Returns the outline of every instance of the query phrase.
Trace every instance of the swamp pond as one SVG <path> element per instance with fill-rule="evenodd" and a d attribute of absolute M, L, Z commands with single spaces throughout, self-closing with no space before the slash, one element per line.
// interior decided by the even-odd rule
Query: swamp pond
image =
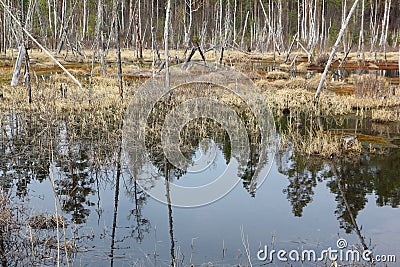
<path fill-rule="evenodd" d="M 248 158 L 240 164 L 240 182 L 227 194 L 212 203 L 192 208 L 177 207 L 152 198 L 145 189 L 137 184 L 131 170 L 124 159 L 124 151 L 121 133 L 124 127 L 113 111 L 104 115 L 102 124 L 85 113 L 72 115 L 17 111 L 11 109 L 0 114 L 0 186 L 12 203 L 11 210 L 26 214 L 27 218 L 18 229 L 24 233 L 16 238 L 2 227 L 1 246 L 12 251 L 2 256 L 3 266 L 24 265 L 53 265 L 58 262 L 72 266 L 216 266 L 259 266 L 270 262 L 257 259 L 258 252 L 266 246 L 271 250 L 315 250 L 318 255 L 327 248 L 338 249 L 338 240 L 348 243 L 344 249 L 361 251 L 370 249 L 374 255 L 394 256 L 400 262 L 400 151 L 399 147 L 400 127 L 399 123 L 383 124 L 373 123 L 369 119 L 352 116 L 325 116 L 319 121 L 324 128 L 365 136 L 375 136 L 374 140 L 364 140 L 361 145 L 382 149 L 385 153 L 370 153 L 355 157 L 325 158 L 299 155 L 289 142 L 270 151 L 263 163 L 259 161 L 262 142 L 259 130 L 250 123 L 245 126 L 250 141 Z M 162 138 L 158 133 L 165 115 L 174 108 L 174 95 L 156 105 L 157 111 L 150 114 L 147 121 L 145 144 L 148 162 L 159 176 L 152 179 L 169 176 L 169 182 L 161 183 L 168 192 L 170 182 L 182 186 L 200 186 L 212 182 L 211 178 L 219 176 L 230 164 L 234 153 L 228 132 L 220 124 L 208 119 L 192 120 L 181 129 L 180 138 L 182 152 L 188 160 L 197 160 L 212 149 L 213 159 L 204 169 L 190 174 L 175 168 L 165 159 L 161 146 Z M 279 140 L 292 124 L 292 120 L 301 121 L 301 134 L 306 135 L 309 121 L 307 112 L 299 111 L 284 115 L 277 109 L 271 116 L 276 127 L 275 139 Z M 279 261 L 275 255 L 271 266 L 329 266 L 332 262 L 325 257 L 319 261 Z M 254 190 L 251 178 L 260 163 L 268 165 L 270 170 L 263 183 Z M 242 119 L 251 121 L 251 114 L 238 103 L 235 107 Z M 336 261 L 347 266 L 370 263 L 362 261 Z M 23 245 L 21 240 L 30 235 L 31 244 Z M 387 266 L 398 266 L 387 261 Z M 25 257 L 32 252 L 35 257 Z M 385 266 L 382 262 L 375 266 Z M 20 241 L 21 245 L 11 243 Z"/>

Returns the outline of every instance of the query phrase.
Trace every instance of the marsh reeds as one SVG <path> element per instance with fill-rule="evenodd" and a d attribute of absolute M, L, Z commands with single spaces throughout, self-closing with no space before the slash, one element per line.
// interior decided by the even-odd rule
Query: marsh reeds
<path fill-rule="evenodd" d="M 22 203 L 14 202 L 8 193 L 0 186 L 0 254 L 2 266 L 30 266 L 48 264 L 46 265 L 57 264 L 63 264 L 66 262 L 57 260 L 57 239 L 54 234 L 55 222 L 62 219 L 54 216 L 40 213 L 36 214 L 26 207 L 26 204 Z M 73 245 L 69 244 L 65 244 L 65 249 L 72 254 L 74 254 Z"/>
<path fill-rule="evenodd" d="M 371 97 L 375 98 L 382 97 L 387 97 L 388 95 L 389 90 L 384 90 L 386 89 L 385 84 L 386 82 L 384 78 L 375 74 L 365 74 L 361 75 L 354 75 L 355 93 L 356 96 L 360 98 L 365 97 Z"/>
<path fill-rule="evenodd" d="M 10 266 L 55 265 L 64 265 L 69 266 L 77 247 L 76 241 L 83 238 L 71 239 L 68 233 L 70 223 L 64 217 L 66 200 L 76 188 L 72 183 L 73 189 L 69 188 L 68 181 L 86 179 L 82 173 L 76 173 L 77 166 L 82 165 L 79 153 L 83 154 L 90 159 L 89 168 L 97 169 L 101 166 L 108 167 L 119 143 L 121 132 L 121 124 L 125 110 L 125 104 L 121 103 L 118 92 L 118 85 L 114 79 L 105 79 L 93 78 L 91 97 L 91 103 L 88 102 L 88 91 L 84 91 L 68 81 L 64 75 L 52 75 L 49 79 L 41 81 L 42 92 L 32 91 L 32 105 L 26 105 L 26 90 L 21 86 L 4 90 L 4 98 L 0 103 L 0 142 L 2 165 L 8 164 L 31 179 L 47 180 L 51 182 L 54 194 L 53 198 L 54 202 L 55 214 L 45 215 L 17 203 L 18 198 L 11 202 L 5 190 L 0 191 L 0 218 L 1 222 L 0 235 L 0 250 L 8 252 L 0 255 Z M 30 182 L 9 172 L 4 181 L 15 181 L 19 184 L 26 184 Z M 68 94 L 60 92 L 59 88 L 61 84 L 68 87 Z M 26 185 L 16 192 L 23 196 Z M 131 87 L 131 91 L 127 90 L 130 95 L 135 88 Z M 4 149 L 7 145 L 11 149 Z M 20 163 L 22 155 L 24 160 Z"/>
<path fill-rule="evenodd" d="M 360 156 L 363 150 L 361 144 L 355 135 L 349 143 L 344 134 L 337 134 L 336 132 L 322 129 L 320 123 L 318 123 L 318 119 L 310 115 L 311 118 L 305 122 L 289 117 L 285 128 L 280 129 L 281 137 L 280 150 L 284 151 L 292 148 L 298 155 L 310 156 L 314 156 L 327 159 L 336 158 L 356 159 Z"/>
<path fill-rule="evenodd" d="M 394 122 L 400 122 L 400 114 L 399 110 L 393 110 L 381 109 L 379 110 L 372 110 L 372 121 L 381 123 Z"/>

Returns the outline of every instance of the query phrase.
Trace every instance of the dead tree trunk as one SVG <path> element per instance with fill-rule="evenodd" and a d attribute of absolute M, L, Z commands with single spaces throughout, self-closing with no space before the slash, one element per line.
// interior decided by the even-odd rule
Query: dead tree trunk
<path fill-rule="evenodd" d="M 129 14 L 128 31 L 127 35 L 128 41 L 128 47 L 132 47 L 133 45 L 133 32 L 131 30 L 131 25 L 133 24 L 135 4 L 134 6 L 134 0 L 130 0 L 129 3 Z"/>
<path fill-rule="evenodd" d="M 247 11 L 247 12 L 243 28 L 242 32 L 241 43 L 240 45 L 243 50 L 244 39 L 247 27 L 247 23 L 249 14 L 250 11 Z"/>
<path fill-rule="evenodd" d="M 137 39 L 138 55 L 139 59 L 143 59 L 142 45 L 141 34 L 139 24 L 139 17 L 140 16 L 136 15 L 135 22 L 136 25 Z"/>
<path fill-rule="evenodd" d="M 19 46 L 19 50 L 13 73 L 13 76 L 11 82 L 11 86 L 14 87 L 18 85 L 19 75 L 20 77 L 20 72 L 23 60 L 25 56 L 26 49 L 25 49 L 24 45 Z"/>
<path fill-rule="evenodd" d="M 103 76 L 106 76 L 105 58 L 104 53 L 105 55 L 104 46 L 104 36 L 103 15 L 103 0 L 98 0 L 97 9 L 97 16 L 96 21 L 95 36 L 96 40 L 97 48 L 100 54 L 100 58 Z"/>
<path fill-rule="evenodd" d="M 155 44 L 154 46 L 155 38 L 155 29 L 153 21 L 154 19 L 154 1 L 151 1 L 151 16 L 150 20 L 151 36 L 151 45 L 152 63 L 152 71 L 153 77 L 155 74 L 155 68 L 154 70 L 155 64 Z"/>
<path fill-rule="evenodd" d="M 359 40 L 358 54 L 361 53 L 362 55 L 362 62 L 364 66 L 365 64 L 365 59 L 364 42 L 364 18 L 365 0 L 362 0 L 361 17 L 361 24 Z"/>
<path fill-rule="evenodd" d="M 235 0 L 234 3 L 233 21 L 233 44 L 236 44 L 236 20 L 237 4 L 237 0 Z"/>
<path fill-rule="evenodd" d="M 296 33 L 295 36 L 294 36 L 292 41 L 287 52 L 287 54 L 285 58 L 284 62 L 285 64 L 288 60 L 292 49 L 294 44 L 297 39 L 298 35 L 298 33 Z"/>
<path fill-rule="evenodd" d="M 119 93 L 122 102 L 123 98 L 123 88 L 122 71 L 122 67 L 120 45 L 120 34 L 119 13 L 119 7 L 120 1 L 118 0 L 114 0 L 113 3 L 113 11 L 114 25 L 114 29 L 116 37 L 116 52 L 118 69 Z"/>
<path fill-rule="evenodd" d="M 32 96 L 31 83 L 30 70 L 30 66 L 29 55 L 27 49 L 27 47 L 24 43 L 25 55 L 25 72 L 26 82 L 28 97 L 28 101 L 30 105 L 32 102 Z"/>
<path fill-rule="evenodd" d="M 83 0 L 83 23 L 82 36 L 82 40 L 84 40 L 86 35 L 87 25 L 87 0 Z"/>
<path fill-rule="evenodd" d="M 222 65 L 224 53 L 224 47 L 221 47 L 221 51 L 219 60 L 219 64 Z"/>
<path fill-rule="evenodd" d="M 341 29 L 339 33 L 336 41 L 333 47 L 323 73 L 319 84 L 315 95 L 315 101 L 318 102 L 319 97 L 329 69 L 332 62 L 333 58 L 336 53 L 336 51 L 344 34 L 351 17 L 354 12 L 359 1 L 360 0 L 355 0 L 353 5 L 349 13 L 348 14 L 346 19 L 342 25 Z"/>
<path fill-rule="evenodd" d="M 379 34 L 378 33 L 379 26 L 377 26 L 377 21 L 378 5 L 376 0 L 374 6 L 374 1 L 370 1 L 370 44 L 370 53 L 372 53 L 375 49 L 375 47 L 377 40 Z"/>
<path fill-rule="evenodd" d="M 165 16 L 164 34 L 164 38 L 165 66 L 165 86 L 168 91 L 170 87 L 169 74 L 169 64 L 168 60 L 169 56 L 168 53 L 168 49 L 169 29 L 169 22 L 171 11 L 171 0 L 168 0 L 166 13 Z"/>
<path fill-rule="evenodd" d="M 167 5 L 165 22 L 164 29 L 164 42 L 165 56 L 165 60 L 166 78 L 166 82 L 165 87 L 166 85 L 166 90 L 169 90 L 170 86 L 170 82 L 169 65 L 169 54 L 168 50 L 169 38 L 169 26 L 171 7 L 171 0 L 168 0 Z"/>

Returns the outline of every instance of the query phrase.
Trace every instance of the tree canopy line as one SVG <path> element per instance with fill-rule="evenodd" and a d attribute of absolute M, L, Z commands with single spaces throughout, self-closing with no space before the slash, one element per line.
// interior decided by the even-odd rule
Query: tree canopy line
<path fill-rule="evenodd" d="M 335 41 L 341 27 L 354 1 L 344 0 L 206 0 L 171 0 L 171 20 L 169 28 L 169 47 L 176 49 L 189 49 L 198 45 L 204 49 L 215 49 L 230 48 L 247 51 L 276 52 L 280 53 L 290 49 L 292 41 L 297 48 L 313 54 L 329 50 Z M 142 57 L 142 48 L 157 50 L 163 48 L 164 34 L 167 0 L 2 0 L 0 22 L 1 44 L 0 49 L 4 54 L 8 49 L 18 47 L 21 43 L 22 35 L 7 9 L 18 18 L 23 26 L 45 47 L 60 52 L 63 48 L 78 53 L 84 53 L 84 49 L 103 49 L 114 48 L 117 38 L 122 48 L 136 49 L 138 57 Z M 400 0 L 360 0 L 344 34 L 341 44 L 343 51 L 385 52 L 396 48 L 400 41 Z"/>

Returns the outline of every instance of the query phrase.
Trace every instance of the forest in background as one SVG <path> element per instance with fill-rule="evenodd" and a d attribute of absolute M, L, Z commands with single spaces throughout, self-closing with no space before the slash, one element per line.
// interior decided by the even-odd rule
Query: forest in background
<path fill-rule="evenodd" d="M 293 39 L 297 48 L 313 55 L 329 50 L 333 44 L 354 1 L 342 0 L 248 0 L 244 1 L 234 0 L 186 0 L 182 1 L 172 0 L 171 5 L 171 22 L 169 28 L 169 47 L 175 49 L 189 49 L 194 46 L 200 46 L 204 49 L 215 49 L 230 48 L 245 51 L 280 52 L 289 50 Z M 4 53 L 10 48 L 17 48 L 23 39 L 21 32 L 5 5 L 21 23 L 44 47 L 59 52 L 64 49 L 81 53 L 86 49 L 107 49 L 115 46 L 116 40 L 120 39 L 121 48 L 135 49 L 138 57 L 142 57 L 142 49 L 162 50 L 164 37 L 163 37 L 167 0 L 2 0 L 0 22 L 1 43 L 0 50 Z M 400 0 L 360 0 L 345 32 L 340 50 L 347 54 L 348 50 L 362 52 L 383 52 L 396 50 L 400 40 Z"/>

